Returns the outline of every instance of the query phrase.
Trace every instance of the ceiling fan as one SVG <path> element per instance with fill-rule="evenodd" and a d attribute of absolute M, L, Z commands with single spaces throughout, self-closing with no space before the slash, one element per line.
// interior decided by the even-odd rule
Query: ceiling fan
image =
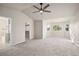
<path fill-rule="evenodd" d="M 33 13 L 41 12 L 40 13 L 42 14 L 44 12 L 51 13 L 51 11 L 47 10 L 46 9 L 51 5 L 47 4 L 47 5 L 43 7 L 43 3 L 40 3 L 40 8 L 34 5 L 32 6 L 38 10 L 39 11 L 34 11 Z"/>

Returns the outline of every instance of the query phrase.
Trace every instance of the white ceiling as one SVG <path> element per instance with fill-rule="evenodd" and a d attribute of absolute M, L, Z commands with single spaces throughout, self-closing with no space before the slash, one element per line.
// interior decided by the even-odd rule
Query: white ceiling
<path fill-rule="evenodd" d="M 0 6 L 12 8 L 17 10 L 21 11 L 27 8 L 29 8 L 33 5 L 35 4 L 31 3 L 30 4 L 28 3 L 0 3 Z"/>
<path fill-rule="evenodd" d="M 48 6 L 47 10 L 51 10 L 53 12 L 51 13 L 43 13 L 42 15 L 39 13 L 33 13 L 31 12 L 36 11 L 38 10 L 34 8 L 33 5 L 37 5 L 35 6 L 39 7 L 39 4 L 33 3 L 4 3 L 0 4 L 0 6 L 2 6 L 12 8 L 20 11 L 24 13 L 30 17 L 35 20 L 49 19 L 59 18 L 72 16 L 76 13 L 78 6 L 78 4 L 76 3 L 69 3 L 71 4 L 65 3 L 51 3 L 49 7 Z M 47 3 L 43 4 L 46 5 L 46 4 Z"/>

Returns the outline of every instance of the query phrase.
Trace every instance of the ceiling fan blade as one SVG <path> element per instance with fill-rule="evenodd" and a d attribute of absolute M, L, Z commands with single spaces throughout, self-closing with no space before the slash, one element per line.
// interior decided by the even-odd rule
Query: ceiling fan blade
<path fill-rule="evenodd" d="M 49 8 L 49 4 L 48 4 L 42 9 L 45 10 L 48 6 Z"/>
<path fill-rule="evenodd" d="M 40 11 L 35 11 L 31 13 L 36 13 Z"/>
<path fill-rule="evenodd" d="M 39 8 L 34 5 L 33 6 L 33 7 L 39 10 L 41 9 Z"/>
<path fill-rule="evenodd" d="M 44 10 L 44 12 L 46 12 L 50 13 L 52 12 L 48 10 Z"/>

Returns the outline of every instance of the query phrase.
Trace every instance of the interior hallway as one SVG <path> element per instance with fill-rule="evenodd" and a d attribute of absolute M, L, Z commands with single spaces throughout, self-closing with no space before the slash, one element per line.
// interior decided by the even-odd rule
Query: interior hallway
<path fill-rule="evenodd" d="M 74 44 L 72 44 L 70 40 L 63 38 L 46 38 L 48 39 L 43 39 L 37 40 L 39 39 L 29 40 L 25 41 L 27 42 L 21 43 L 19 44 L 13 47 L 12 47 L 5 49 L 1 49 L 0 51 L 0 55 L 5 56 L 9 56 L 7 55 L 12 56 L 19 56 L 17 55 L 21 56 L 19 55 L 24 56 L 47 56 L 45 55 L 50 56 L 72 56 L 70 55 L 74 56 L 78 56 L 77 55 L 79 56 L 79 51 L 79 47 L 78 47 Z"/>

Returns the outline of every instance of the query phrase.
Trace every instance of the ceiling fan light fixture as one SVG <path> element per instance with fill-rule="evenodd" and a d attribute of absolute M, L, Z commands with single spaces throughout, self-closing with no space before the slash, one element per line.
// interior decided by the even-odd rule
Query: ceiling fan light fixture
<path fill-rule="evenodd" d="M 43 13 L 42 9 L 40 12 L 41 13 Z"/>
<path fill-rule="evenodd" d="M 34 13 L 38 12 L 42 14 L 43 12 L 47 12 L 50 13 L 52 11 L 46 10 L 50 5 L 48 3 L 47 5 L 43 7 L 43 3 L 40 3 L 40 8 L 34 5 L 32 6 L 38 10 L 39 11 L 32 12 Z"/>

